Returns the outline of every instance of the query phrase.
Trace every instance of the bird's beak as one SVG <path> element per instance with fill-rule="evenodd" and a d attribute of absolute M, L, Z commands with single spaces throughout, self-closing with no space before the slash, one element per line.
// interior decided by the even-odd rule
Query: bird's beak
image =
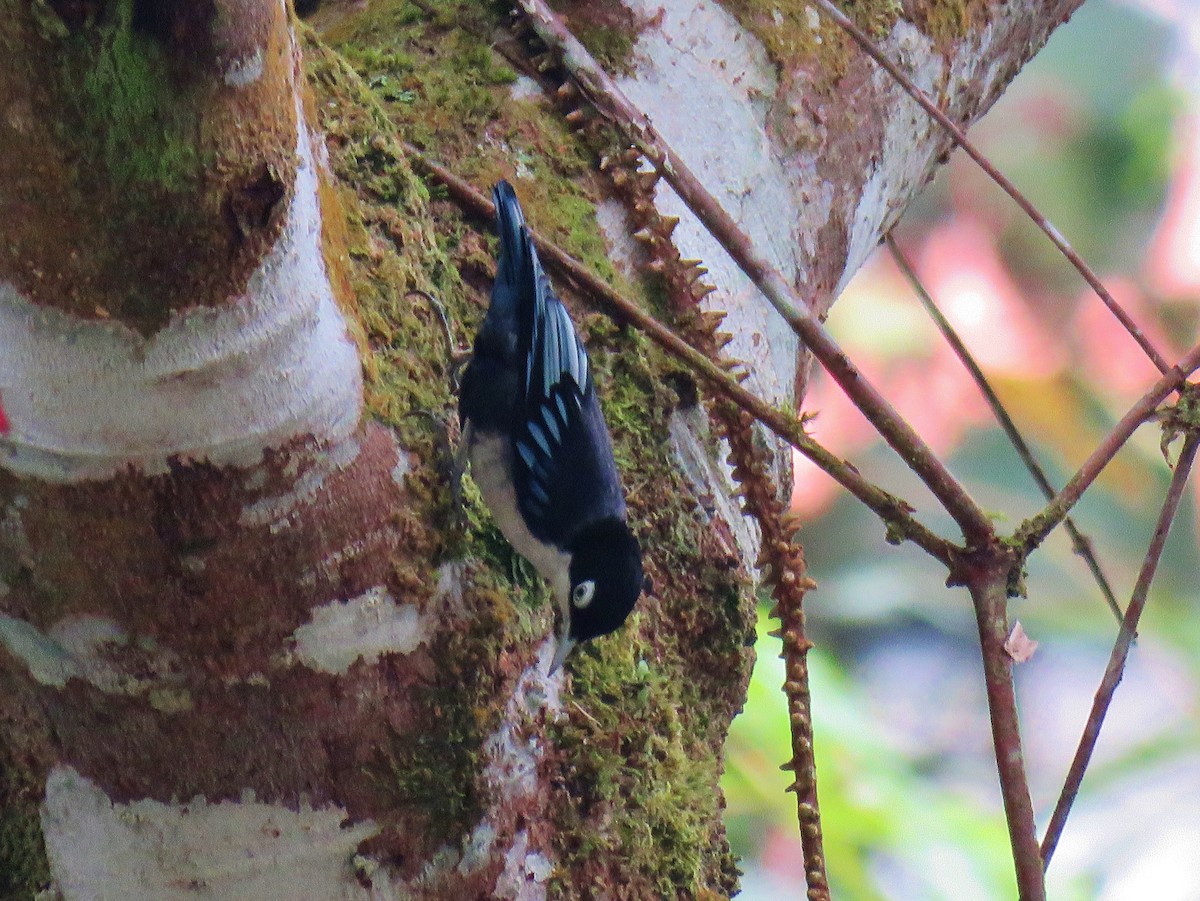
<path fill-rule="evenodd" d="M 548 672 L 548 675 L 552 675 L 559 670 L 567 657 L 578 642 L 566 635 L 560 635 L 555 655 Z"/>

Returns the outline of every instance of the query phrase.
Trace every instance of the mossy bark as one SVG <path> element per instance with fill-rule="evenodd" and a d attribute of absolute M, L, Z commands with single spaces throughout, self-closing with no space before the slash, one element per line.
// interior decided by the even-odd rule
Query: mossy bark
<path fill-rule="evenodd" d="M 282 7 L 239 7 L 220 0 L 203 0 L 187 5 L 120 0 L 79 3 L 7 0 L 0 4 L 0 87 L 6 99 L 5 125 L 0 130 L 0 216 L 6 224 L 0 274 L 35 301 L 86 319 L 117 317 L 146 334 L 165 323 L 172 312 L 195 305 L 217 303 L 242 291 L 261 254 L 278 237 L 282 204 L 294 177 L 290 145 L 298 110 L 282 100 L 294 75 Z M 230 92 L 225 85 L 244 76 L 246 88 Z"/>

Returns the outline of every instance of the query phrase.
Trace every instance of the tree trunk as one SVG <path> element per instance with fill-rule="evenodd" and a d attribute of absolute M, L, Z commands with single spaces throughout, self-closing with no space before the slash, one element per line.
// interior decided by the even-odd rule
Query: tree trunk
<path fill-rule="evenodd" d="M 447 350 L 436 312 L 410 290 L 440 297 L 463 344 L 482 316 L 491 275 L 490 224 L 474 220 L 414 176 L 399 139 L 412 142 L 485 190 L 501 175 L 512 177 L 536 228 L 664 316 L 661 279 L 643 272 L 628 213 L 597 169 L 597 149 L 623 150 L 602 128 L 574 133 L 546 97 L 524 45 L 503 33 L 497 7 L 448 1 L 433 12 L 395 0 L 321 10 L 304 48 L 282 3 L 262 1 L 4 0 L 0 35 L 0 392 L 10 424 L 0 455 L 0 897 L 177 898 L 711 898 L 731 895 L 737 880 L 720 817 L 721 744 L 744 695 L 752 657 L 755 532 L 744 523 L 690 378 L 639 335 L 595 313 L 575 290 L 561 286 L 590 352 L 653 586 L 626 630 L 577 652 L 564 674 L 547 677 L 554 618 L 545 587 L 515 558 L 468 485 L 465 529 L 449 510 L 440 419 L 453 408 Z M 569 6 L 570 24 L 623 75 L 625 87 L 822 310 L 927 178 L 948 145 L 898 89 L 830 28 L 752 3 L 630 2 L 627 7 Z M 980 114 L 1076 1 L 906 3 L 903 16 L 881 0 L 878 14 L 855 10 L 962 122 Z M 798 348 L 792 336 L 664 186 L 656 205 L 683 218 L 675 242 L 711 269 L 710 309 L 728 310 L 732 355 L 751 363 L 750 386 L 778 405 L 795 403 Z M 788 455 L 775 446 L 775 476 L 786 487 Z"/>

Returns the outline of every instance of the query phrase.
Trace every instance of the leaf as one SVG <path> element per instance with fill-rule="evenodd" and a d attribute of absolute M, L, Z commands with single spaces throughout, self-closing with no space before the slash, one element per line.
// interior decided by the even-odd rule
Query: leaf
<path fill-rule="evenodd" d="M 1033 656 L 1038 646 L 1038 642 L 1029 638 L 1018 619 L 1013 625 L 1009 635 L 1004 644 L 1004 649 L 1015 663 L 1020 664 L 1025 662 Z"/>

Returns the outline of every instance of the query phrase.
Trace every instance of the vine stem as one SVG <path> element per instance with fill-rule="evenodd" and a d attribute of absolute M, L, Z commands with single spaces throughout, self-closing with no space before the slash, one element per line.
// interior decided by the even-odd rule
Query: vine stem
<path fill-rule="evenodd" d="M 518 0 L 540 38 L 562 55 L 563 62 L 585 97 L 637 147 L 747 275 L 890 446 L 923 481 L 961 529 L 968 545 L 983 545 L 995 534 L 987 516 L 928 446 L 850 360 L 785 277 L 763 255 L 639 109 L 621 91 L 543 0 Z"/>
<path fill-rule="evenodd" d="M 1200 441 L 1195 434 L 1188 434 L 1176 465 L 1172 479 L 1119 632 L 1058 800 L 1041 845 L 1043 865 L 1048 866 L 1058 843 L 1072 806 L 1081 786 L 1108 710 L 1123 675 L 1127 659 L 1137 633 L 1138 624 L 1146 604 L 1149 590 L 1193 466 Z"/>
<path fill-rule="evenodd" d="M 1105 287 L 1100 279 L 1053 224 L 970 142 L 963 131 L 850 19 L 829 0 L 814 0 L 817 8 L 837 24 L 923 108 L 979 166 L 1023 211 L 1079 273 L 1161 373 L 1168 373 L 1169 363 Z"/>

